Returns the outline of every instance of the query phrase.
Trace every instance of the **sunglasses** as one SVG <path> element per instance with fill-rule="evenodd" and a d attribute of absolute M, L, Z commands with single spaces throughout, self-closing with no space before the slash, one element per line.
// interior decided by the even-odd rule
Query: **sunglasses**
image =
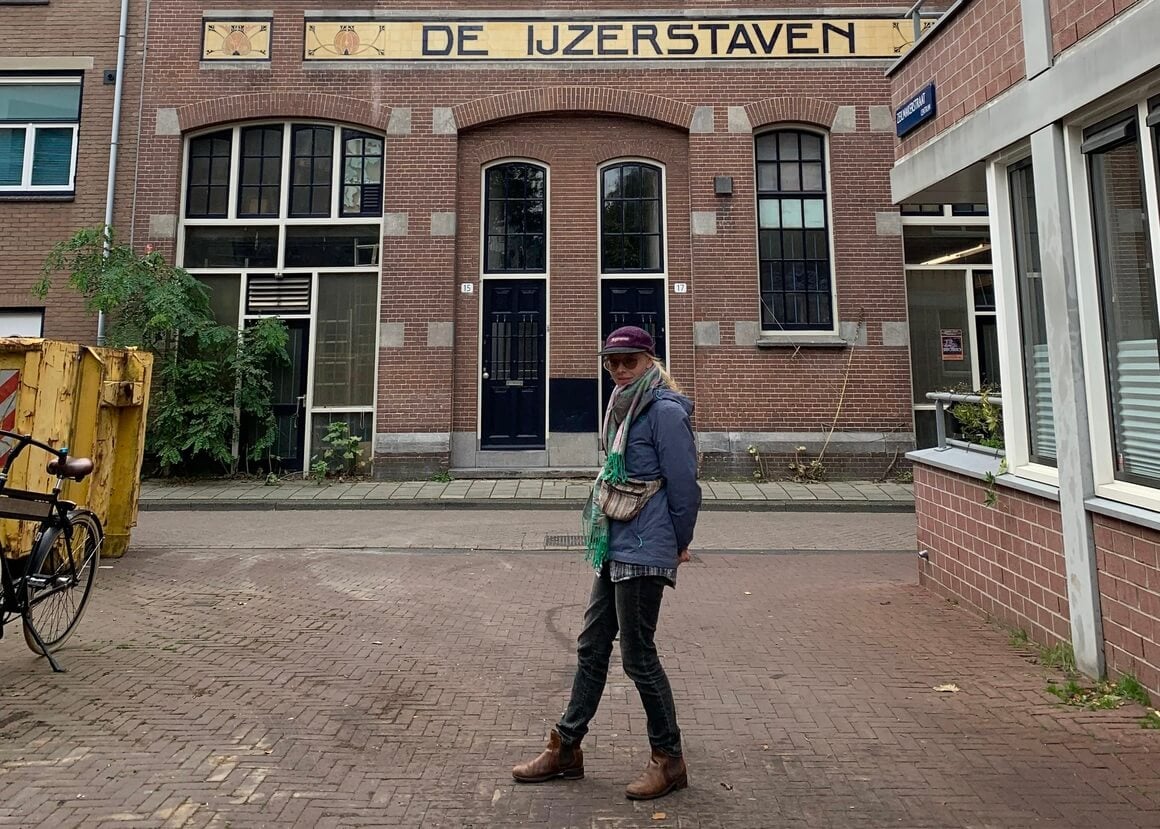
<path fill-rule="evenodd" d="M 604 368 L 609 371 L 614 371 L 622 366 L 629 371 L 634 370 L 643 358 L 637 354 L 630 354 L 622 356 L 606 356 L 603 362 Z"/>

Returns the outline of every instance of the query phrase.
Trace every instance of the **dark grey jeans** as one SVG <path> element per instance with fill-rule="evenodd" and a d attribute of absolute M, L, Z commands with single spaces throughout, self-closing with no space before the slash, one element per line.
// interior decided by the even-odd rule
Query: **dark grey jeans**
<path fill-rule="evenodd" d="M 682 754 L 681 741 L 670 684 L 658 657 L 654 639 L 665 583 L 660 577 L 639 577 L 616 583 L 611 581 L 607 564 L 595 579 L 578 644 L 578 665 L 568 707 L 556 728 L 565 743 L 579 742 L 587 733 L 589 723 L 596 713 L 605 685 L 615 637 L 619 630 L 622 658 L 625 672 L 636 685 L 647 717 L 647 730 L 651 747 L 671 755 Z"/>

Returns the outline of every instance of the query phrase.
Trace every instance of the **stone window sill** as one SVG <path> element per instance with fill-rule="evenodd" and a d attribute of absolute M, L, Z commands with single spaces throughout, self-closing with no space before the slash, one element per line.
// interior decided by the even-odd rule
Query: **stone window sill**
<path fill-rule="evenodd" d="M 0 202 L 71 202 L 75 201 L 75 194 L 52 194 L 30 193 L 0 193 Z M 4 5 L 3 0 L 0 0 L 0 5 Z"/>
<path fill-rule="evenodd" d="M 844 348 L 850 346 L 849 342 L 836 334 L 802 332 L 800 333 L 771 335 L 765 334 L 759 335 L 756 342 L 756 346 L 763 349 L 772 348 L 796 348 L 800 347 L 837 348 Z"/>

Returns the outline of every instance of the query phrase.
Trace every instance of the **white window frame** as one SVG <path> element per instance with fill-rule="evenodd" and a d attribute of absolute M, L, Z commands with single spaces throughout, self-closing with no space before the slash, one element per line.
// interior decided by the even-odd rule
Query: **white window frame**
<path fill-rule="evenodd" d="M 75 121 L 40 121 L 14 122 L 0 121 L 0 129 L 25 129 L 24 153 L 21 183 L 16 185 L 0 185 L 0 194 L 23 194 L 70 195 L 74 193 L 78 152 L 78 140 L 81 102 L 78 102 L 78 111 Z M 71 156 L 67 184 L 32 185 L 32 177 L 36 140 L 36 133 L 41 129 L 71 129 Z M 7 75 L 0 77 L 0 85 L 18 85 L 74 86 L 81 87 L 82 77 L 78 75 L 48 76 L 29 76 Z"/>
<path fill-rule="evenodd" d="M 1160 511 L 1160 488 L 1115 479 L 1110 391 L 1104 358 L 1103 326 L 1099 294 L 1098 261 L 1092 224 L 1092 210 L 1087 161 L 1080 148 L 1083 141 L 1083 130 L 1115 112 L 1133 106 L 1137 120 L 1144 179 L 1145 208 L 1148 221 L 1156 294 L 1160 303 L 1160 278 L 1156 266 L 1160 261 L 1160 203 L 1158 192 L 1156 151 L 1150 128 L 1145 126 L 1148 96 L 1136 94 L 1128 104 L 1108 102 L 1100 111 L 1066 127 L 1065 142 L 1068 161 L 1068 178 L 1078 271 L 1083 276 L 1079 281 L 1079 306 L 1091 443 L 1091 462 L 1097 496 L 1154 511 Z"/>
<path fill-rule="evenodd" d="M 39 338 L 43 337 L 43 328 L 45 312 L 44 308 L 32 308 L 6 307 L 0 309 L 0 337 L 18 337 Z M 36 333 L 8 333 L 9 331 L 26 332 L 35 329 Z"/>
<path fill-rule="evenodd" d="M 759 334 L 762 339 L 769 340 L 783 339 L 790 341 L 804 337 L 834 335 L 839 333 L 840 322 L 838 318 L 838 264 L 836 259 L 834 215 L 834 192 L 832 178 L 832 151 L 830 131 L 809 124 L 794 122 L 785 122 L 766 126 L 752 134 L 750 143 L 751 167 L 753 178 L 754 233 L 753 238 L 756 267 L 755 277 Z M 757 177 L 756 142 L 763 135 L 785 131 L 807 132 L 819 136 L 823 143 L 823 173 L 825 182 L 826 226 L 830 271 L 831 317 L 833 325 L 828 329 L 765 329 L 764 324 L 764 311 L 761 297 L 760 200 Z"/>
<path fill-rule="evenodd" d="M 236 276 L 239 281 L 238 327 L 267 315 L 246 314 L 248 283 L 251 276 L 278 274 L 311 274 L 311 300 L 309 314 L 278 314 L 279 319 L 308 319 L 310 324 L 306 358 L 307 366 L 303 460 L 303 476 L 307 475 L 313 452 L 313 419 L 316 414 L 372 413 L 371 439 L 372 451 L 378 423 L 379 384 L 377 380 L 382 326 L 376 326 L 374 350 L 376 378 L 371 404 L 358 406 L 314 406 L 315 360 L 317 332 L 317 299 L 321 274 L 348 274 L 375 275 L 377 286 L 376 319 L 381 319 L 383 275 L 381 252 L 372 265 L 285 267 L 285 244 L 287 227 L 301 226 L 364 225 L 377 227 L 380 250 L 382 243 L 382 211 L 378 217 L 342 216 L 342 131 L 352 129 L 381 139 L 384 143 L 383 168 L 383 210 L 387 200 L 386 162 L 388 150 L 385 136 L 359 125 L 306 119 L 261 119 L 211 127 L 184 136 L 180 185 L 179 218 L 175 258 L 179 268 L 183 263 L 186 229 L 200 226 L 261 225 L 279 228 L 275 267 L 256 267 L 186 268 L 191 275 Z M 331 217 L 289 218 L 289 209 L 292 156 L 292 128 L 296 124 L 334 127 L 331 190 Z M 281 125 L 282 129 L 282 151 L 279 216 L 275 218 L 237 217 L 241 154 L 241 130 L 251 126 Z M 191 139 L 227 130 L 231 131 L 231 147 L 227 217 L 186 218 Z"/>
<path fill-rule="evenodd" d="M 1052 486 L 1059 486 L 1058 468 L 1030 460 L 1030 440 L 1020 321 L 1013 221 L 1010 199 L 1009 167 L 1031 158 L 1030 144 L 1023 143 L 1012 150 L 989 161 L 987 165 L 987 183 L 990 208 L 990 230 L 995 279 L 996 301 L 1001 369 L 1005 455 L 1008 461 L 1009 474 Z M 1037 173 L 1033 165 L 1032 176 Z"/>

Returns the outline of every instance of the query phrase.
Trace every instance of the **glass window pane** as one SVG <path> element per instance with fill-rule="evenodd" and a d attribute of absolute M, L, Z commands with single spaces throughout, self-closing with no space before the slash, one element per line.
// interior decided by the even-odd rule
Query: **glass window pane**
<path fill-rule="evenodd" d="M 778 133 L 768 133 L 757 137 L 755 141 L 756 147 L 756 156 L 759 161 L 771 161 L 776 160 L 778 156 L 777 151 Z"/>
<path fill-rule="evenodd" d="M 645 233 L 658 234 L 661 232 L 661 222 L 660 205 L 658 201 L 646 201 L 641 203 L 642 209 L 642 228 Z"/>
<path fill-rule="evenodd" d="M 359 211 L 361 203 L 361 198 L 362 188 L 359 186 L 352 186 L 348 185 L 343 188 L 343 212 L 348 214 Z"/>
<path fill-rule="evenodd" d="M 798 199 L 781 199 L 782 213 L 782 226 L 788 228 L 801 228 L 803 225 L 802 208 L 802 202 Z"/>
<path fill-rule="evenodd" d="M 602 215 L 602 232 L 604 235 L 615 234 L 619 234 L 623 232 L 623 202 L 619 201 L 605 201 L 603 206 Z"/>
<path fill-rule="evenodd" d="M 806 163 L 802 165 L 802 190 L 809 192 L 820 192 L 824 191 L 823 167 L 821 163 Z"/>
<path fill-rule="evenodd" d="M 800 169 L 797 162 L 780 164 L 780 189 L 783 191 L 801 191 L 801 182 Z"/>
<path fill-rule="evenodd" d="M 822 156 L 822 140 L 819 135 L 808 133 L 801 133 L 801 159 L 809 161 L 814 161 L 821 160 Z"/>
<path fill-rule="evenodd" d="M 905 263 L 911 265 L 934 264 L 991 264 L 989 230 L 987 226 L 932 226 L 910 225 L 904 229 L 904 243 Z"/>
<path fill-rule="evenodd" d="M 327 267 L 373 265 L 378 264 L 380 238 L 378 227 L 373 225 L 313 225 L 309 226 L 291 226 L 286 228 L 285 257 L 285 267 Z"/>
<path fill-rule="evenodd" d="M 926 393 L 959 387 L 970 388 L 973 384 L 973 353 L 970 346 L 968 311 L 961 271 L 911 270 L 906 275 L 912 366 L 913 402 L 927 404 Z M 962 343 L 962 353 L 947 358 L 942 347 L 943 332 L 956 332 Z"/>
<path fill-rule="evenodd" d="M 991 271 L 974 271 L 972 275 L 975 311 L 995 311 L 996 307 L 995 302 L 994 277 Z"/>
<path fill-rule="evenodd" d="M 781 161 L 797 160 L 799 157 L 799 134 L 795 132 L 783 132 L 779 134 L 778 147 L 778 154 Z"/>
<path fill-rule="evenodd" d="M 218 227 L 190 226 L 185 229 L 185 240 L 183 268 L 208 268 L 217 267 L 244 268 L 275 267 L 277 260 L 278 228 L 265 226 L 236 226 Z"/>
<path fill-rule="evenodd" d="M 375 379 L 375 341 L 377 325 L 377 279 L 374 275 L 354 274 L 320 274 L 316 314 L 314 406 L 341 406 L 372 405 Z"/>
<path fill-rule="evenodd" d="M 655 168 L 648 167 L 643 168 L 642 183 L 642 197 L 649 199 L 658 199 L 660 196 L 660 181 L 661 175 L 659 170 Z"/>
<path fill-rule="evenodd" d="M 774 192 L 778 189 L 777 174 L 777 164 L 765 163 L 767 164 L 759 164 L 757 169 L 758 187 L 759 191 L 766 192 Z"/>
<path fill-rule="evenodd" d="M 825 202 L 820 199 L 808 199 L 803 201 L 804 209 L 804 226 L 808 228 L 824 228 L 826 224 L 825 209 Z"/>
<path fill-rule="evenodd" d="M 621 189 L 621 181 L 622 167 L 613 167 L 606 169 L 603 173 L 603 194 L 605 199 L 614 198 L 619 198 L 622 196 Z"/>
<path fill-rule="evenodd" d="M 22 182 L 26 134 L 26 129 L 2 128 L 0 132 L 0 185 L 19 186 Z"/>
<path fill-rule="evenodd" d="M 79 83 L 65 84 L 16 83 L 12 84 L 0 84 L 0 121 L 73 121 L 78 120 L 81 88 Z"/>
<path fill-rule="evenodd" d="M 1154 486 L 1160 485 L 1160 355 L 1157 348 L 1160 333 L 1145 200 L 1139 140 L 1133 138 L 1114 147 L 1088 155 L 1094 226 L 1097 248 L 1103 333 L 1114 430 L 1113 451 L 1116 478 Z"/>
<path fill-rule="evenodd" d="M 805 237 L 805 257 L 809 259 L 822 260 L 829 260 L 828 238 L 825 230 L 807 230 L 804 235 Z"/>
<path fill-rule="evenodd" d="M 324 453 L 328 447 L 324 439 L 328 432 L 332 423 L 345 423 L 350 435 L 358 437 L 362 467 L 356 467 L 355 472 L 365 472 L 366 464 L 371 460 L 373 453 L 373 414 L 369 412 L 319 412 L 312 415 L 312 451 L 315 459 L 322 459 Z M 337 458 L 332 462 L 336 468 L 339 463 Z"/>
<path fill-rule="evenodd" d="M 759 202 L 759 228 L 779 228 L 781 225 L 781 207 L 780 200 L 776 199 L 761 199 Z"/>
<path fill-rule="evenodd" d="M 641 267 L 648 270 L 662 270 L 661 239 L 660 235 L 651 235 L 644 237 L 643 256 Z"/>
<path fill-rule="evenodd" d="M 32 173 L 32 185 L 56 185 L 68 187 L 70 180 L 73 150 L 73 128 L 49 128 L 41 127 L 36 129 Z"/>
<path fill-rule="evenodd" d="M 759 233 L 759 255 L 762 260 L 768 260 L 781 259 L 781 234 L 777 231 L 761 230 Z"/>
<path fill-rule="evenodd" d="M 214 319 L 218 324 L 236 327 L 238 323 L 241 283 L 240 275 L 236 274 L 229 275 L 200 275 L 196 277 L 208 290 L 210 308 Z"/>

